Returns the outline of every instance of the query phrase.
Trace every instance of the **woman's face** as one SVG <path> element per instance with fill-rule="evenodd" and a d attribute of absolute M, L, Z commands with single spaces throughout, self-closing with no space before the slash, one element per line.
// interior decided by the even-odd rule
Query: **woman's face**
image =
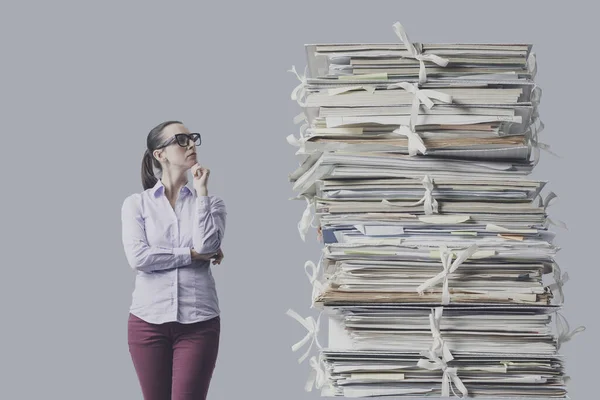
<path fill-rule="evenodd" d="M 169 145 L 161 149 L 162 153 L 161 160 L 168 160 L 169 167 L 178 167 L 187 170 L 197 163 L 196 147 L 193 141 L 188 140 L 187 146 L 183 147 L 181 146 L 175 141 Z M 190 134 L 190 132 L 183 124 L 170 124 L 164 128 L 162 133 L 163 139 L 162 143 L 165 143 L 173 138 L 175 134 L 182 133 Z"/>

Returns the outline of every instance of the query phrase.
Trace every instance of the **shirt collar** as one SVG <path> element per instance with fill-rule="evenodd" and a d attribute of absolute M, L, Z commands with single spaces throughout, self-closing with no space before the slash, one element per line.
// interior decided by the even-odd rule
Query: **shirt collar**
<path fill-rule="evenodd" d="M 155 197 L 157 197 L 164 193 L 164 186 L 161 180 L 162 179 L 157 179 L 157 181 L 153 188 L 152 187 L 152 192 Z M 181 192 L 183 194 L 192 194 L 194 189 L 193 190 L 193 186 L 189 181 L 182 187 Z"/>

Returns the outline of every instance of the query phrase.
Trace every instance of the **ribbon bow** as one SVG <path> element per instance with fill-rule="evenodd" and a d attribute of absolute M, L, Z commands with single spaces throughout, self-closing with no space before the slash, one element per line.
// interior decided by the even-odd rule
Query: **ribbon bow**
<path fill-rule="evenodd" d="M 443 280 L 442 304 L 447 305 L 450 301 L 450 296 L 448 284 L 448 276 L 455 271 L 462 263 L 476 252 L 478 248 L 476 244 L 473 244 L 466 249 L 458 253 L 456 260 L 452 263 L 454 253 L 448 249 L 445 245 L 440 246 L 440 256 L 443 268 L 443 271 L 432 278 L 427 280 L 417 288 L 417 292 L 421 295 L 429 288 L 434 286 Z"/>
<path fill-rule="evenodd" d="M 544 211 L 546 212 L 548 207 L 549 207 L 553 200 L 558 197 L 554 192 L 549 192 L 546 197 L 547 198 L 542 198 L 541 194 L 538 194 L 539 198 L 538 203 L 538 207 L 543 207 Z M 550 224 L 561 227 L 568 230 L 567 224 L 559 220 L 555 221 L 547 216 L 547 222 Z"/>
<path fill-rule="evenodd" d="M 303 112 L 301 112 L 293 118 L 293 123 L 296 124 L 301 123 L 299 122 L 307 121 L 307 117 L 305 113 Z"/>
<path fill-rule="evenodd" d="M 554 271 L 553 277 L 556 282 L 547 287 L 556 295 L 559 300 L 559 304 L 564 303 L 564 293 L 563 289 L 564 285 L 568 282 L 569 278 L 568 272 L 562 273 L 558 264 L 554 263 L 553 266 L 553 273 Z"/>
<path fill-rule="evenodd" d="M 585 331 L 586 327 L 584 326 L 580 326 L 571 331 L 570 327 L 568 322 L 564 316 L 558 312 L 556 312 L 556 317 L 555 319 L 557 331 L 557 350 L 559 350 L 562 344 L 567 342 L 572 339 L 572 337 L 581 332 Z"/>
<path fill-rule="evenodd" d="M 314 207 L 314 200 L 309 199 L 308 196 L 304 195 L 307 205 L 297 226 L 302 240 L 305 241 L 307 232 L 310 227 L 317 228 L 318 226 L 313 225 L 315 217 L 311 211 Z"/>
<path fill-rule="evenodd" d="M 326 289 L 322 282 L 318 280 L 318 271 L 319 273 L 323 255 L 321 257 L 317 266 L 313 261 L 306 261 L 304 266 L 305 272 L 310 282 L 313 287 L 312 296 L 311 295 L 312 301 L 311 308 L 315 308 L 315 299 Z M 309 269 L 311 270 L 309 273 Z"/>
<path fill-rule="evenodd" d="M 439 213 L 439 208 L 437 200 L 433 196 L 433 191 L 434 187 L 433 185 L 433 181 L 427 174 L 421 182 L 425 189 L 424 196 L 417 202 L 412 205 L 424 204 L 424 211 L 426 215 L 430 215 L 435 213 Z"/>
<path fill-rule="evenodd" d="M 431 215 L 439 212 L 439 208 L 437 200 L 433 196 L 433 188 L 434 188 L 432 179 L 427 175 L 421 181 L 425 189 L 425 192 L 423 196 L 418 202 L 412 203 L 406 206 L 414 206 L 424 204 L 424 211 L 426 215 Z M 397 206 L 393 203 L 386 199 L 382 199 L 382 203 L 392 206 Z M 407 205 L 399 205 L 403 207 Z"/>
<path fill-rule="evenodd" d="M 427 149 L 421 137 L 417 133 L 413 131 L 407 126 L 403 125 L 391 132 L 408 137 L 408 154 L 411 156 L 415 156 L 419 151 L 422 155 L 426 153 Z"/>
<path fill-rule="evenodd" d="M 286 137 L 286 141 L 291 145 L 295 147 L 300 147 L 304 144 L 305 140 L 306 139 L 300 138 L 301 139 L 296 138 L 293 134 L 291 134 Z"/>
<path fill-rule="evenodd" d="M 392 25 L 395 32 L 407 49 L 411 58 L 418 60 L 420 65 L 419 74 L 419 83 L 424 83 L 427 79 L 426 70 L 424 61 L 429 61 L 444 67 L 449 63 L 449 60 L 433 54 L 422 54 L 422 46 L 417 43 L 417 46 L 411 43 L 402 25 L 398 22 Z"/>
<path fill-rule="evenodd" d="M 449 397 L 451 389 L 454 395 L 458 397 L 463 398 L 468 395 L 468 390 L 458 376 L 456 367 L 449 367 L 445 361 L 437 357 L 432 356 L 429 352 L 424 352 L 421 354 L 429 358 L 428 360 L 422 359 L 418 360 L 417 366 L 430 370 L 442 370 L 443 374 L 442 381 L 442 390 L 441 397 Z M 459 390 L 463 395 L 462 397 L 458 396 L 450 382 L 452 382 Z"/>
<path fill-rule="evenodd" d="M 435 307 L 430 315 L 429 314 L 430 328 L 432 333 L 433 341 L 432 345 L 431 350 L 435 355 L 441 355 L 445 361 L 451 361 L 453 357 L 446 343 L 443 339 L 441 335 L 441 330 L 440 326 L 441 322 L 441 318 L 443 313 L 443 307 Z"/>
<path fill-rule="evenodd" d="M 540 150 L 543 150 L 556 157 L 561 158 L 560 156 L 552 151 L 550 145 L 544 143 L 539 141 L 539 134 L 544 130 L 545 126 L 535 111 L 535 115 L 531 124 L 526 134 L 529 144 L 533 148 L 534 152 L 534 166 L 539 163 L 540 155 Z"/>
<path fill-rule="evenodd" d="M 541 87 L 535 86 L 531 93 L 531 101 L 533 105 L 532 121 L 526 133 L 529 145 L 533 147 L 534 153 L 534 166 L 538 164 L 540 157 L 540 150 L 543 150 L 560 159 L 559 155 L 551 151 L 549 145 L 539 141 L 539 134 L 544 130 L 545 126 L 543 122 L 541 121 L 537 107 L 540 103 L 542 92 Z"/>
<path fill-rule="evenodd" d="M 527 69 L 531 75 L 531 79 L 534 80 L 536 75 L 537 75 L 537 65 L 536 56 L 535 52 L 531 51 L 527 59 L 526 66 L 527 64 Z"/>
<path fill-rule="evenodd" d="M 401 88 L 409 92 L 414 95 L 411 107 L 410 124 L 411 131 L 415 131 L 415 126 L 418 122 L 417 120 L 420 104 L 424 105 L 430 110 L 435 104 L 432 99 L 436 99 L 446 103 L 452 103 L 452 96 L 442 92 L 430 89 L 420 89 L 417 85 L 407 82 L 397 82 L 386 86 L 388 88 L 386 89 Z"/>
<path fill-rule="evenodd" d="M 296 138 L 293 134 L 288 135 L 286 138 L 287 142 L 292 145 L 296 147 L 300 147 L 306 142 L 307 138 L 305 137 L 307 129 L 308 129 L 309 125 L 308 123 L 304 123 L 304 124 L 300 126 L 300 138 Z"/>
<path fill-rule="evenodd" d="M 447 103 L 452 102 L 452 97 L 445 93 L 429 89 L 419 89 L 417 85 L 412 84 L 408 82 L 399 82 L 388 85 L 386 89 L 391 89 L 399 87 L 413 94 L 413 98 L 409 123 L 409 128 L 402 125 L 397 129 L 392 132 L 408 137 L 408 147 L 409 155 L 413 156 L 420 152 L 424 155 L 427 150 L 424 143 L 421 138 L 416 132 L 416 128 L 420 104 L 424 104 L 430 110 L 434 105 L 431 97 Z"/>
<path fill-rule="evenodd" d="M 458 376 L 456 367 L 449 367 L 447 363 L 454 359 L 449 350 L 447 345 L 441 336 L 440 329 L 440 322 L 443 311 L 443 307 L 438 307 L 433 310 L 429 317 L 430 321 L 430 326 L 434 340 L 430 349 L 420 353 L 428 359 L 420 359 L 416 366 L 430 370 L 442 370 L 443 374 L 442 383 L 442 397 L 449 397 L 450 389 L 456 397 L 460 397 L 455 393 L 451 381 L 456 386 L 463 395 L 463 397 L 467 395 L 468 391 L 461 380 Z"/>
<path fill-rule="evenodd" d="M 327 376 L 324 368 L 321 368 L 321 365 L 323 365 L 322 354 L 319 354 L 318 360 L 316 356 L 312 356 L 309 360 L 309 364 L 312 368 L 305 386 L 305 391 L 312 391 L 313 385 L 319 390 L 325 383 L 327 379 Z"/>
<path fill-rule="evenodd" d="M 294 65 L 291 69 L 286 72 L 293 72 L 296 76 L 300 82 L 293 90 L 291 94 L 291 99 L 296 101 L 302 107 L 306 107 L 305 97 L 307 93 L 306 88 L 307 82 L 306 73 L 308 65 L 305 67 L 304 76 L 299 75 Z"/>
<path fill-rule="evenodd" d="M 316 321 L 312 316 L 305 318 L 302 317 L 297 313 L 291 309 L 287 309 L 289 310 L 285 313 L 299 322 L 307 329 L 307 333 L 304 338 L 299 341 L 292 346 L 292 351 L 296 351 L 310 341 L 311 342 L 306 352 L 299 358 L 298 362 L 302 363 L 308 356 L 312 347 L 315 342 L 318 348 L 322 348 L 318 340 L 319 327 L 322 311 L 319 315 Z"/>

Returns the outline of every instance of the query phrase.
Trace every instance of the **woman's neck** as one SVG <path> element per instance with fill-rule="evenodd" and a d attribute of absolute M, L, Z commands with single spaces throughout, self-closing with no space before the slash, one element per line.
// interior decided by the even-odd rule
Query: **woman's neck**
<path fill-rule="evenodd" d="M 162 174 L 161 181 L 165 189 L 165 194 L 167 198 L 172 199 L 176 198 L 181 189 L 186 185 L 188 181 L 187 177 L 185 173 L 179 173 L 175 174 L 167 172 Z"/>

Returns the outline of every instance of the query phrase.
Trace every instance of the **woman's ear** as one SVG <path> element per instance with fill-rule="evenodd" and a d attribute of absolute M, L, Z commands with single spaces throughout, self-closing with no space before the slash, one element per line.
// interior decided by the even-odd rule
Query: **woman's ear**
<path fill-rule="evenodd" d="M 153 153 L 152 153 L 155 159 L 160 162 L 167 162 L 166 158 L 165 158 L 163 149 L 157 149 L 159 150 L 154 150 Z"/>

